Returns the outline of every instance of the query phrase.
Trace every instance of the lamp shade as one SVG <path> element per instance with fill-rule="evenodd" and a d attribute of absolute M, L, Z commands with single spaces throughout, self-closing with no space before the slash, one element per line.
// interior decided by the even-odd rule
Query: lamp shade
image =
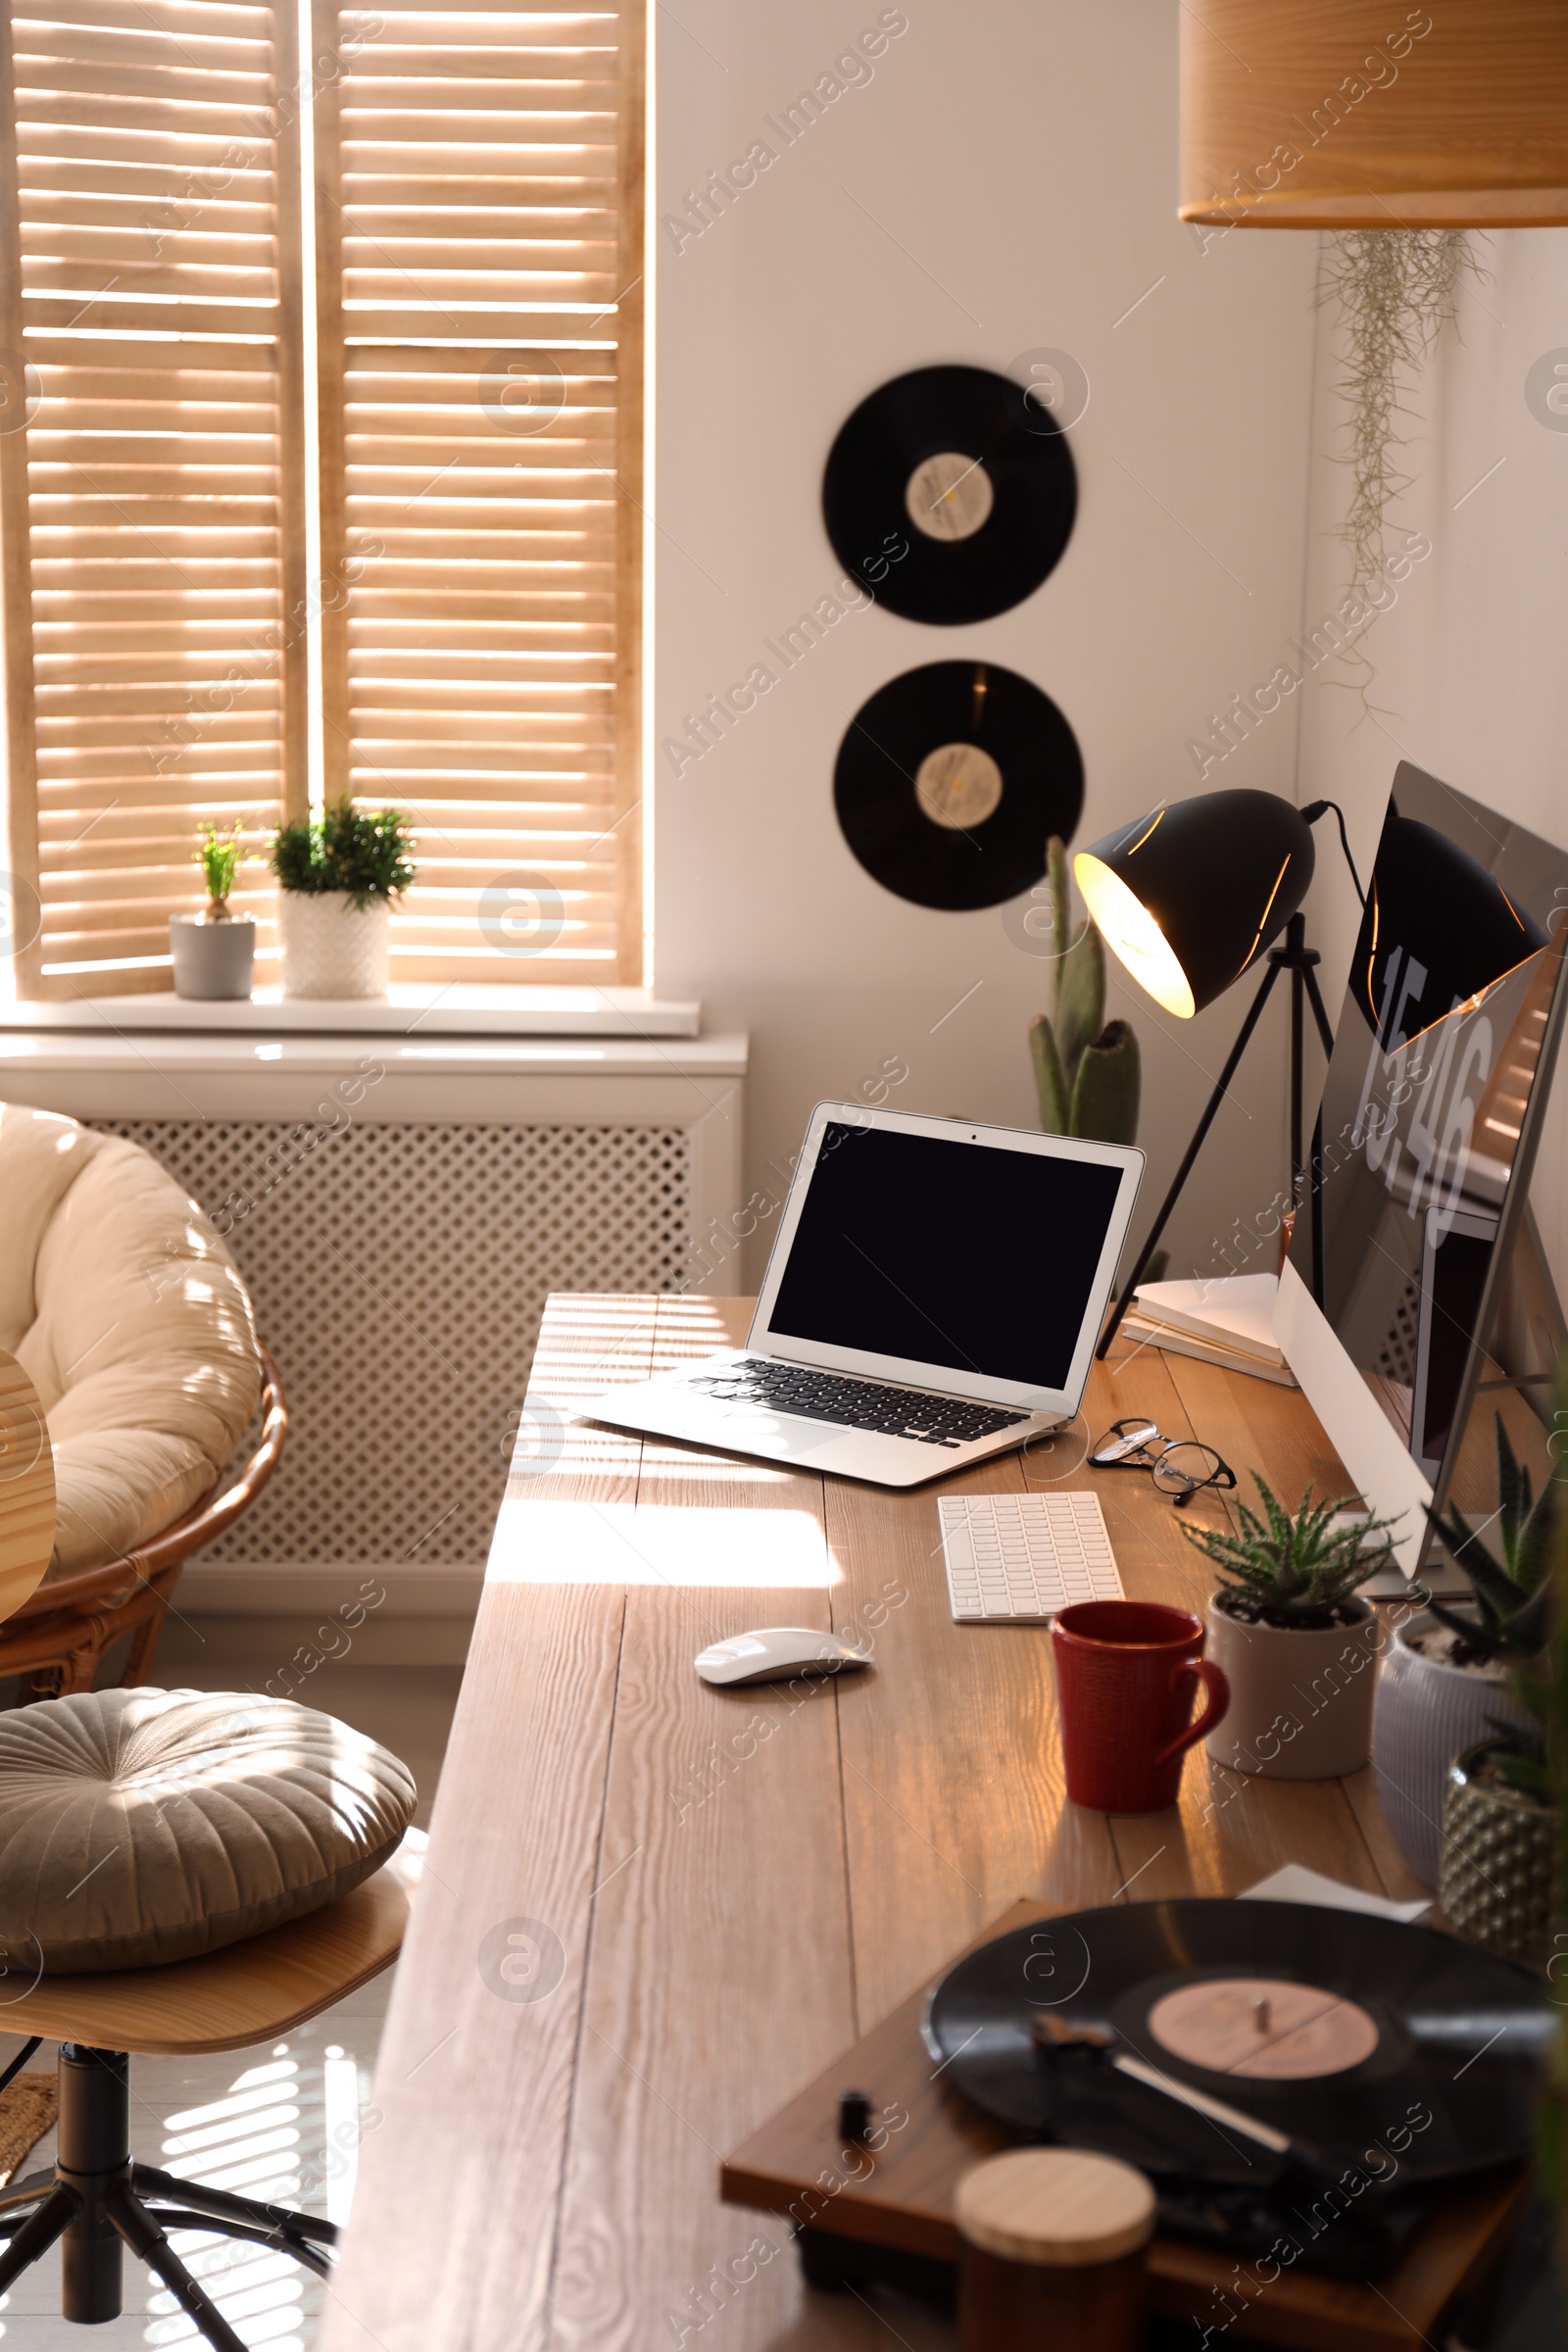
<path fill-rule="evenodd" d="M 1268 948 L 1299 906 L 1313 875 L 1314 848 L 1310 829 L 1298 808 L 1272 794 L 1234 789 L 1160 806 L 1074 856 L 1074 876 L 1091 916 L 1110 950 L 1153 1000 L 1178 1017 L 1189 1018 L 1230 987 Z"/>
<path fill-rule="evenodd" d="M 1301 228 L 1485 228 L 1568 222 L 1568 10 L 1561 0 L 1446 0 L 1431 9 L 1348 0 L 1205 0 L 1201 10 L 1181 10 L 1180 216 L 1188 221 Z"/>
<path fill-rule="evenodd" d="M 1547 944 L 1545 932 L 1488 870 L 1462 847 L 1430 825 L 1400 815 L 1392 805 L 1382 835 L 1351 969 L 1351 992 L 1385 1052 L 1406 1043 L 1458 1006 L 1466 1006 Z"/>

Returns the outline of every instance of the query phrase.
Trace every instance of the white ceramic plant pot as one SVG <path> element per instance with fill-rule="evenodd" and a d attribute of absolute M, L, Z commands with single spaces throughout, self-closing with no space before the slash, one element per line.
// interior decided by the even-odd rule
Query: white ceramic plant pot
<path fill-rule="evenodd" d="M 1270 1778 L 1300 1781 L 1337 1778 L 1363 1768 L 1369 1758 L 1380 1627 L 1368 1603 L 1355 1600 L 1356 1623 L 1321 1629 L 1287 1629 L 1240 1621 L 1210 1601 L 1205 1655 L 1227 1675 L 1231 1690 L 1230 1709 L 1205 1744 L 1210 1757 L 1230 1769 Z"/>
<path fill-rule="evenodd" d="M 1443 1811 L 1449 1763 L 1462 1751 L 1494 1736 L 1497 1724 L 1524 1728 L 1526 1720 L 1500 1673 L 1426 1657 L 1412 1645 L 1412 1638 L 1440 1631 L 1439 1621 L 1423 1610 L 1398 1628 L 1385 1654 L 1378 1685 L 1374 1720 L 1373 1759 L 1383 1810 L 1399 1852 L 1423 1883 L 1436 1888 L 1439 1881 Z"/>
<path fill-rule="evenodd" d="M 388 977 L 389 907 L 387 901 L 373 899 L 362 909 L 347 891 L 302 892 L 279 890 L 278 899 L 283 996 L 292 999 L 368 999 L 386 996 Z"/>
<path fill-rule="evenodd" d="M 202 1001 L 248 1000 L 252 992 L 256 923 L 251 916 L 230 916 L 214 921 L 204 915 L 178 914 L 170 917 L 171 951 L 174 991 L 182 999 Z"/>

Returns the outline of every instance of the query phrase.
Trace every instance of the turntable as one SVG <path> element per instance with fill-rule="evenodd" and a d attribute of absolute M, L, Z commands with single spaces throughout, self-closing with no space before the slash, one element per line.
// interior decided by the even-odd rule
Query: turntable
<path fill-rule="evenodd" d="M 1316 1907 L 1197 1898 L 1073 1912 L 1021 1902 L 929 1989 L 914 1995 L 731 2156 L 720 2173 L 724 2200 L 784 2215 L 797 2230 L 807 2279 L 821 2286 L 884 2280 L 948 2300 L 960 2246 L 952 2209 L 956 2180 L 978 2160 L 1022 2140 L 1054 2138 L 1134 2161 L 1154 2180 L 1161 2217 L 1148 2262 L 1155 2314 L 1231 2331 L 1230 2340 L 1299 2345 L 1331 2330 L 1340 2352 L 1415 2352 L 1505 2250 L 1526 2199 L 1533 2091 L 1555 2016 L 1537 1979 L 1436 1932 Z M 859 2137 L 844 2132 L 840 2098 L 863 2090 L 871 2110 Z"/>

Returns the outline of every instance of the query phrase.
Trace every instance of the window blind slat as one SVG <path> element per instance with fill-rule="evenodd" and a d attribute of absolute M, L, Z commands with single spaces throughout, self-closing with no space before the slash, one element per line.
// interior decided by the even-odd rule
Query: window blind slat
<path fill-rule="evenodd" d="M 241 822 L 249 847 L 306 797 L 304 636 L 282 624 L 305 583 L 302 440 L 297 127 L 276 95 L 298 81 L 296 8 L 233 6 L 222 0 L 30 0 L 26 16 L 11 11 L 0 77 L 0 343 L 23 358 L 26 423 L 0 448 L 14 864 L 37 876 L 42 931 L 23 961 L 23 987 L 43 996 L 145 988 L 168 970 L 168 914 L 203 899 L 189 854 L 199 818 Z M 263 953 L 273 947 L 269 878 L 246 868 L 235 901 L 265 916 Z"/>
<path fill-rule="evenodd" d="M 635 812 L 636 669 L 625 584 L 635 568 L 623 513 L 639 494 L 640 270 L 624 259 L 640 228 L 623 189 L 622 122 L 640 118 L 640 44 L 634 15 L 465 8 L 457 18 L 392 6 L 368 16 L 317 0 L 317 51 L 363 36 L 317 110 L 320 445 L 342 491 L 323 518 L 323 562 L 353 573 L 347 594 L 323 623 L 323 694 L 337 775 L 361 799 L 406 806 L 416 829 L 420 880 L 393 920 L 394 969 L 404 977 L 614 981 L 642 976 Z M 512 954 L 494 902 L 536 892 Z"/>

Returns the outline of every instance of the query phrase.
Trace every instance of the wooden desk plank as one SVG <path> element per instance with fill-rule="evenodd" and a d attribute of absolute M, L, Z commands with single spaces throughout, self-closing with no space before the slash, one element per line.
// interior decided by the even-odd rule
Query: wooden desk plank
<path fill-rule="evenodd" d="M 870 1638 L 874 1667 L 839 1685 L 845 1810 L 859 2022 L 874 2022 L 940 1967 L 1012 1899 L 1039 1890 L 1068 1904 L 1109 1900 L 1119 1878 L 1103 1819 L 1065 1805 L 1047 1628 L 954 1624 L 947 1599 L 935 1493 L 1018 1492 L 1020 1463 L 1010 1454 L 910 1495 L 832 1480 L 826 1496 L 828 1539 L 845 1580 L 832 1590 L 837 1625 Z"/>
<path fill-rule="evenodd" d="M 1293 1860 L 1373 1892 L 1384 1891 L 1383 1881 L 1351 1807 L 1339 1784 L 1283 1782 L 1233 1772 L 1211 1761 L 1201 1744 L 1188 1755 L 1178 1806 L 1161 1814 L 1117 1817 L 1110 1826 L 1123 1874 L 1140 1898 L 1236 1894 Z M 1298 1393 L 1145 1346 L 1117 1348 L 1108 1367 L 1127 1412 L 1148 1411 L 1167 1435 L 1191 1434 L 1213 1446 L 1238 1473 L 1238 1498 L 1260 1507 L 1250 1472 L 1256 1469 L 1293 1509 L 1309 1482 L 1319 1494 L 1348 1494 L 1350 1482 Z M 1139 1500 L 1124 1495 L 1112 1542 L 1122 1561 L 1135 1516 L 1144 1542 L 1160 1545 L 1164 1570 L 1157 1592 L 1122 1570 L 1128 1592 L 1169 1599 L 1203 1617 L 1218 1579 L 1181 1533 L 1183 1524 L 1218 1526 L 1234 1513 L 1218 1496 L 1198 1495 L 1179 1512 L 1147 1479 L 1136 1481 Z M 1147 1497 L 1152 1491 L 1157 1519 L 1149 1525 Z M 1170 1388 L 1171 1405 L 1162 1406 L 1160 1379 Z"/>
<path fill-rule="evenodd" d="M 624 1602 L 620 1584 L 527 1583 L 553 1567 L 529 1544 L 525 1523 L 537 1504 L 575 1496 L 592 1511 L 632 1504 L 641 1450 L 638 1440 L 564 1424 L 574 1401 L 620 1381 L 644 1378 L 652 1360 L 655 1316 L 651 1300 L 553 1300 L 546 1312 L 529 1395 L 539 1406 L 537 1458 L 560 1464 L 510 1479 L 434 1811 L 427 1864 L 382 2038 L 372 2096 L 385 2121 L 361 2148 L 355 2221 L 322 2321 L 322 2352 L 456 2352 L 459 2346 L 541 2347 L 594 1888 L 601 1871 L 600 1836 Z M 528 1919 L 560 1941 L 560 1983 L 537 2000 L 508 1985 L 484 1938 Z"/>
<path fill-rule="evenodd" d="M 628 1594 L 590 1962 L 552 2298 L 550 2343 L 608 2352 L 638 2352 L 704 2325 L 706 2309 L 723 2304 L 725 2344 L 737 2352 L 773 2344 L 802 2313 L 805 2291 L 783 2230 L 719 2204 L 718 2158 L 854 2035 L 834 1684 L 712 1690 L 693 1673 L 693 1655 L 710 1642 L 763 1622 L 832 1627 L 821 1476 L 734 1461 L 649 1440 L 643 1454 L 632 1539 L 671 1581 L 634 1587 Z M 661 1301 L 655 1367 L 743 1337 L 749 1309 L 732 1300 Z M 865 2344 L 868 2315 L 852 2305 L 809 2329 L 823 2347 Z"/>

